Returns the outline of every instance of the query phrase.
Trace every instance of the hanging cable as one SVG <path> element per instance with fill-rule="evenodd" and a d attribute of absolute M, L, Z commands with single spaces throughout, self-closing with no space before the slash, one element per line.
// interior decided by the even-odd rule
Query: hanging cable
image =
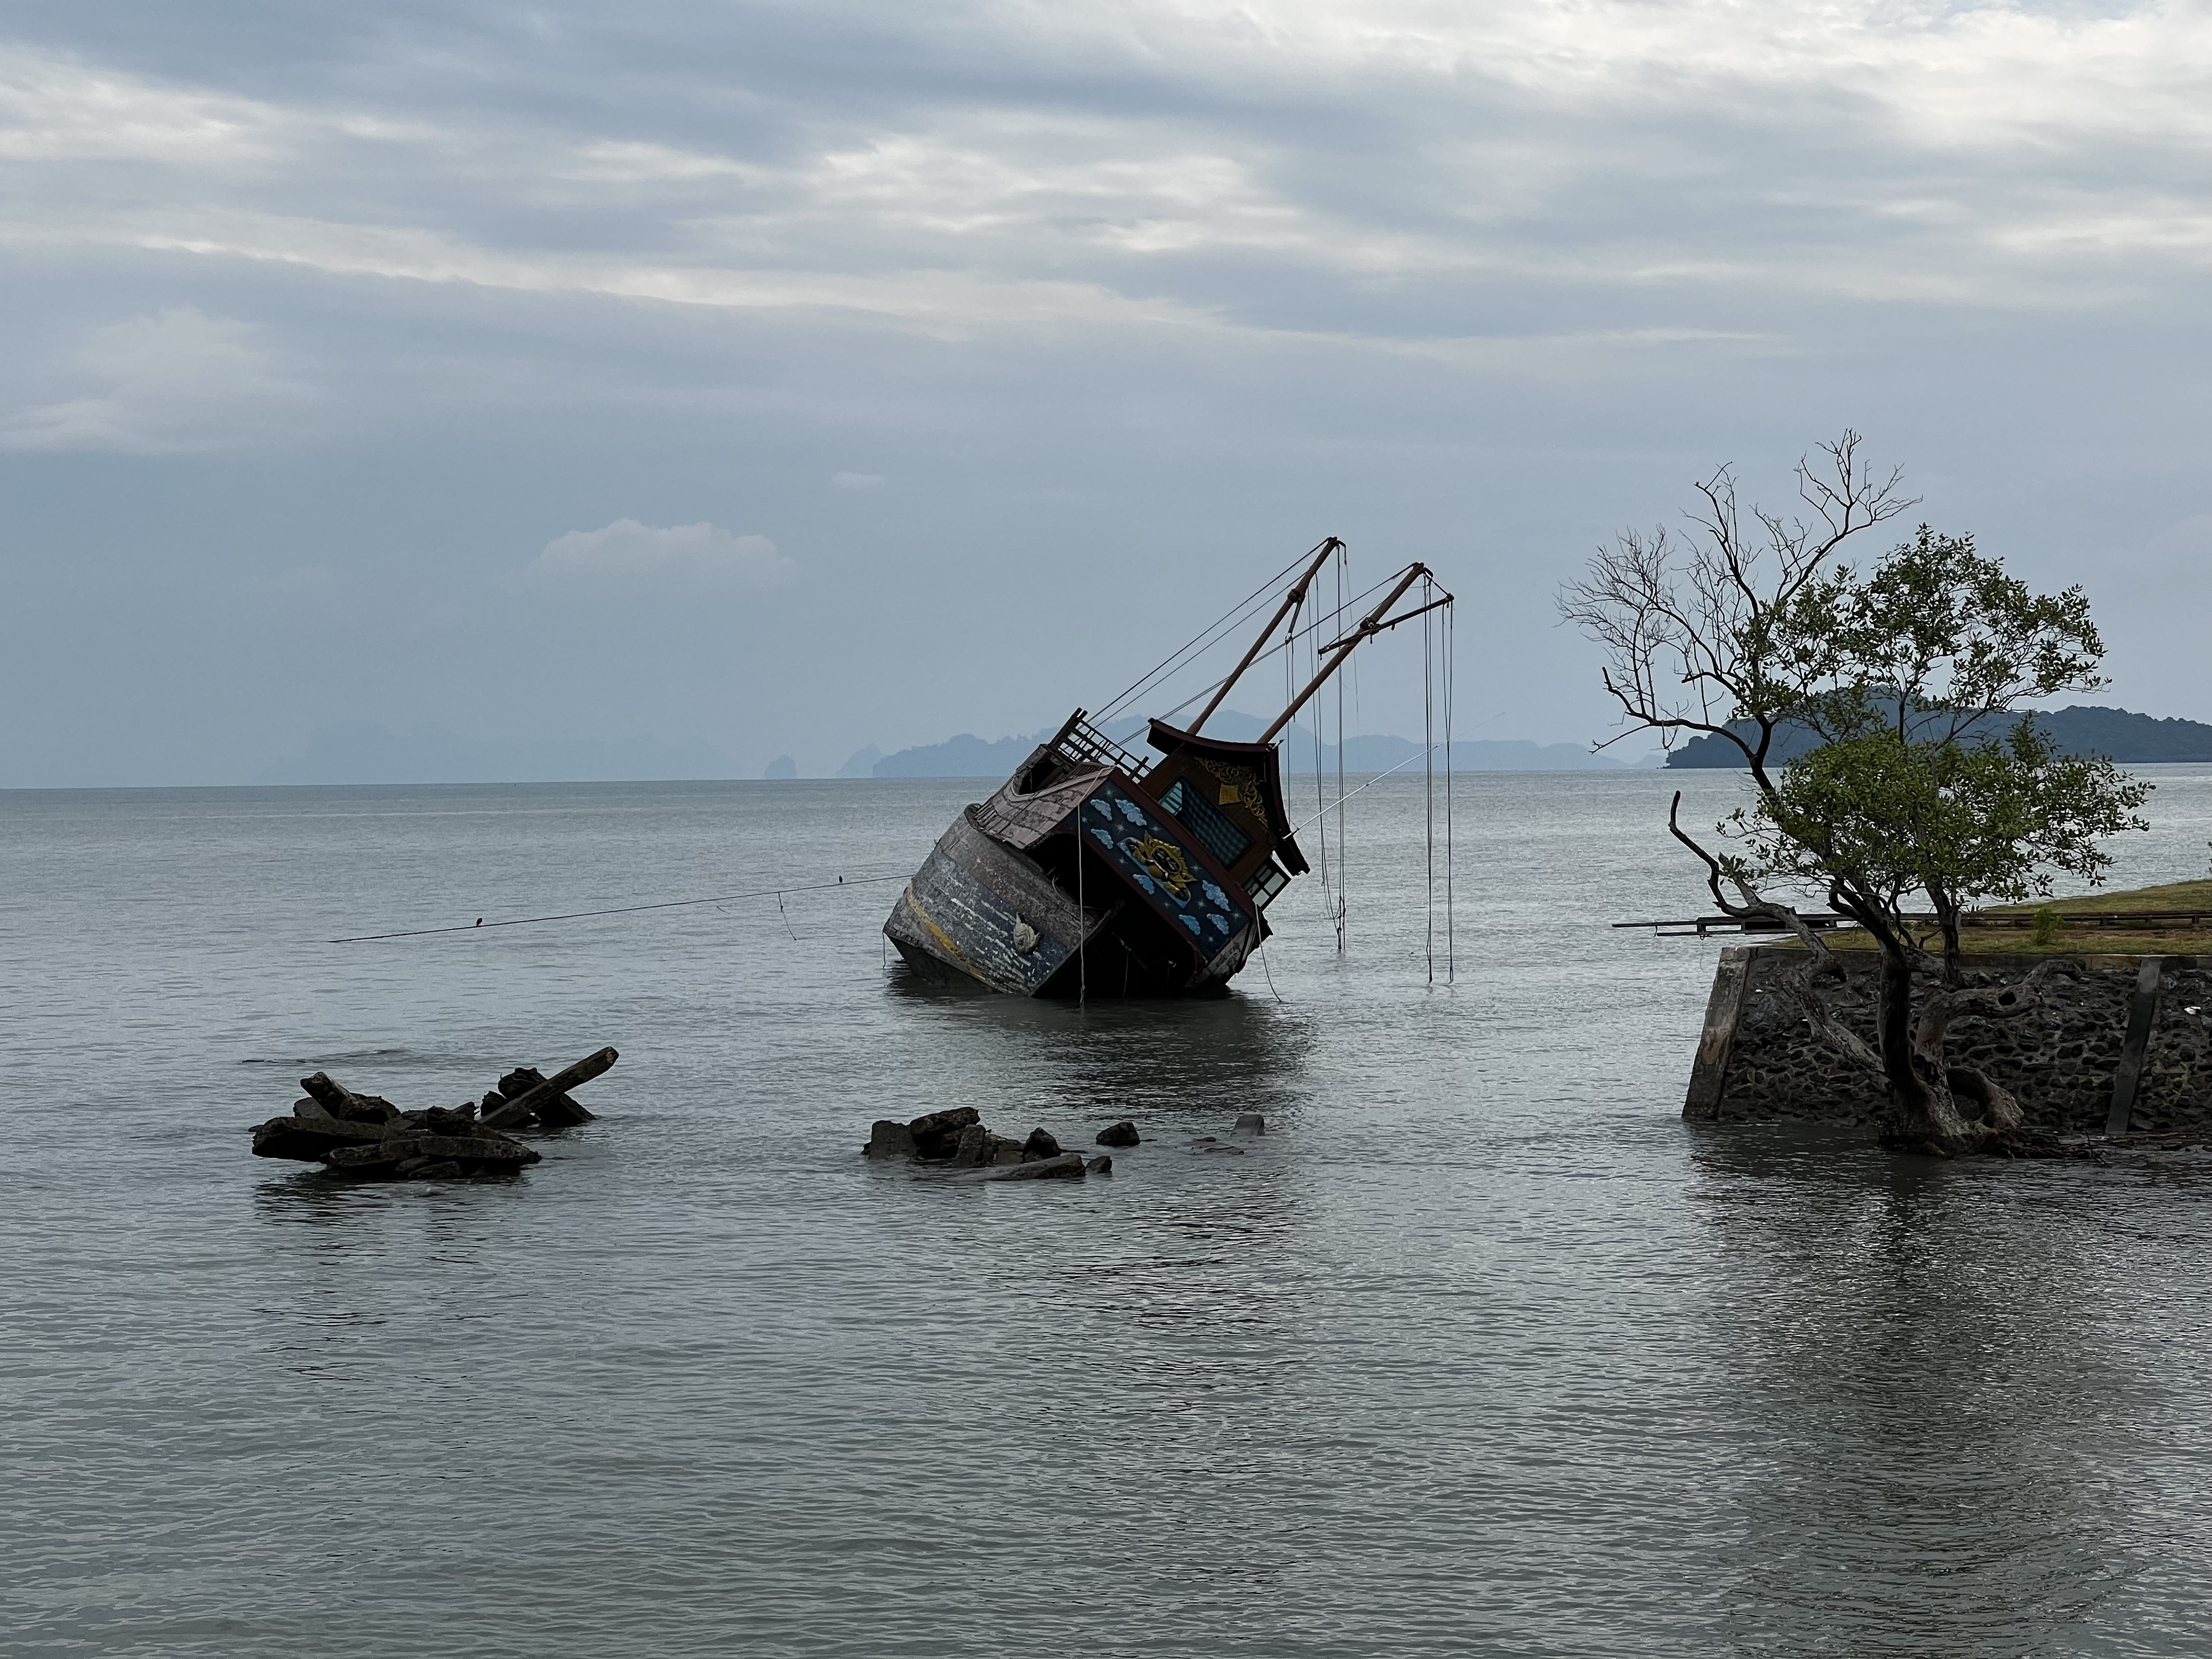
<path fill-rule="evenodd" d="M 1311 652 L 1310 665 L 1299 662 L 1295 648 L 1285 656 L 1285 703 L 1295 698 L 1298 684 L 1318 669 L 1318 644 L 1323 620 L 1317 603 L 1313 623 L 1301 631 L 1295 620 L 1287 641 L 1294 646 L 1302 640 Z M 1317 861 L 1314 866 L 1322 887 L 1324 914 L 1334 919 L 1335 913 L 1331 851 L 1326 821 L 1322 817 L 1316 846 Z M 1317 712 L 1311 728 L 1315 761 L 1314 770 L 1317 803 L 1323 799 L 1326 771 L 1323 750 L 1323 721 Z"/>
<path fill-rule="evenodd" d="M 1425 852 L 1427 977 L 1431 986 L 1435 979 L 1434 948 L 1436 896 L 1435 890 L 1434 729 L 1434 611 L 1425 611 L 1423 617 L 1424 673 Z M 1423 599 L 1429 599 L 1433 583 L 1424 584 Z"/>
<path fill-rule="evenodd" d="M 1346 799 L 1347 738 L 1345 715 L 1345 678 L 1340 674 L 1334 687 L 1338 801 L 1336 884 L 1333 921 L 1340 958 L 1346 954 L 1348 917 L 1348 839 L 1343 804 Z M 1340 619 L 1346 611 L 1345 584 L 1348 571 L 1345 555 L 1340 550 L 1335 570 L 1337 604 L 1330 622 L 1333 632 L 1340 630 Z"/>
<path fill-rule="evenodd" d="M 1443 610 L 1444 643 L 1444 685 L 1445 843 L 1445 899 L 1447 984 L 1455 984 L 1454 798 L 1455 794 L 1454 721 L 1453 714 L 1455 695 L 1455 605 L 1449 604 Z"/>

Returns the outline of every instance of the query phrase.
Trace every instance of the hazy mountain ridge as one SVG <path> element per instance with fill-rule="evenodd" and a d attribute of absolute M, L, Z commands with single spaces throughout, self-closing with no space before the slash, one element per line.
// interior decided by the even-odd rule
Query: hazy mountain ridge
<path fill-rule="evenodd" d="M 2124 764 L 2212 763 L 2212 725 L 2176 718 L 2163 719 L 2102 706 L 2076 705 L 2057 710 L 2035 712 L 2033 717 L 2061 748 L 2069 753 L 2097 752 Z M 1692 738 L 1667 757 L 1666 765 L 1674 769 L 1741 769 L 1746 762 L 1736 746 L 1716 734 Z M 1778 728 L 1771 757 L 1779 762 L 1796 758 L 1818 745 L 1816 738 L 1803 726 L 1790 724 Z M 1748 722 L 1735 722 L 1731 728 L 1749 736 L 1752 729 Z"/>
<path fill-rule="evenodd" d="M 356 720 L 326 725 L 313 731 L 301 750 L 263 769 L 253 781 L 263 785 L 405 784 L 779 780 L 803 775 L 789 755 L 780 756 L 763 769 L 741 765 L 704 741 L 672 743 L 649 738 L 488 738 L 466 737 L 438 724 L 398 731 L 374 722 Z M 988 741 L 970 733 L 884 755 L 872 744 L 854 753 L 833 775 L 838 778 L 1004 778 L 1059 728 Z M 1452 746 L 1453 765 L 1462 770 L 1618 770 L 1629 764 L 1570 744 L 1541 744 L 1525 740 L 1462 740 Z M 1419 742 L 1388 733 L 1355 736 L 1345 744 L 1344 770 L 1364 774 L 1419 766 Z M 1280 740 L 1286 771 L 1308 775 L 1316 769 L 1312 732 L 1293 725 Z M 1208 731 L 1234 741 L 1255 741 L 1265 725 L 1257 717 L 1225 710 L 1209 722 Z M 1141 719 L 1111 723 L 1107 734 L 1143 756 L 1146 724 Z M 1323 744 L 1318 769 L 1327 774 L 1338 769 L 1337 746 Z"/>

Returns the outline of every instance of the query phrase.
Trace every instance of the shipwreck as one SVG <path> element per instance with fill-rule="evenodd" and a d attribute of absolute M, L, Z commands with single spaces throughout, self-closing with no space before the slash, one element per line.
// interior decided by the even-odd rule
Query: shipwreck
<path fill-rule="evenodd" d="M 1266 914 L 1271 902 L 1309 867 L 1286 807 L 1278 738 L 1364 641 L 1453 603 L 1419 562 L 1395 574 L 1382 600 L 1332 641 L 1321 641 L 1348 612 L 1310 602 L 1317 575 L 1344 544 L 1331 537 L 1304 561 L 1270 619 L 1226 677 L 1198 695 L 1211 698 L 1185 728 L 1152 718 L 1143 758 L 1109 737 L 1079 708 L 986 800 L 966 806 L 902 890 L 883 930 L 912 968 L 930 979 L 971 981 L 1004 994 L 1049 999 L 1219 995 L 1269 933 Z M 1255 742 L 1208 737 L 1203 728 L 1255 662 L 1298 639 L 1303 628 L 1312 643 L 1311 675 Z M 1391 613 L 1419 585 L 1424 590 L 1409 609 Z"/>

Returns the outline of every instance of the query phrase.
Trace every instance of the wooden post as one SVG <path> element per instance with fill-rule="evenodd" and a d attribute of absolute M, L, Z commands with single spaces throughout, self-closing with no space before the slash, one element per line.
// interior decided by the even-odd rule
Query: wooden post
<path fill-rule="evenodd" d="M 2154 1028 L 2160 997 L 2165 957 L 2144 957 L 2140 966 L 2119 1062 L 2114 1073 L 2112 1097 L 2106 1130 L 2107 1137 L 2128 1134 L 2150 1035 Z"/>
<path fill-rule="evenodd" d="M 1683 1112 L 1685 1120 L 1718 1121 L 1729 1059 L 1735 1031 L 1747 997 L 1758 946 L 1735 945 L 1725 947 L 1719 960 Z"/>

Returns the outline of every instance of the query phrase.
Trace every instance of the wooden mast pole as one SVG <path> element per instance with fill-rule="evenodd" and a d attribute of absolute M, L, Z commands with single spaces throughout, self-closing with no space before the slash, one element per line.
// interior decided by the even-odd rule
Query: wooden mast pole
<path fill-rule="evenodd" d="M 1330 556 L 1344 545 L 1340 539 L 1330 535 L 1319 545 L 1313 561 L 1285 598 L 1280 607 L 1188 730 L 1193 735 L 1198 732 L 1244 672 L 1257 658 L 1274 631 L 1300 605 L 1311 583 Z"/>
<path fill-rule="evenodd" d="M 1333 646 L 1328 661 L 1259 738 L 1260 743 L 1270 743 L 1313 696 L 1327 682 L 1358 644 L 1383 629 L 1386 612 L 1419 580 L 1431 574 L 1425 566 L 1418 562 L 1411 565 L 1395 587 L 1352 632 Z"/>

